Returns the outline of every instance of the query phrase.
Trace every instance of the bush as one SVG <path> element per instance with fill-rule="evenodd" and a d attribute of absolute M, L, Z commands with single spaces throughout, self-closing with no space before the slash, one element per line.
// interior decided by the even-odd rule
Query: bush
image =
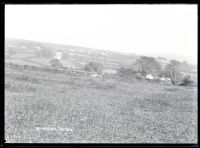
<path fill-rule="evenodd" d="M 84 68 L 85 71 L 94 72 L 98 72 L 96 73 L 101 74 L 103 70 L 103 64 L 96 62 L 90 62 L 86 64 Z"/>
<path fill-rule="evenodd" d="M 49 62 L 52 67 L 55 68 L 62 68 L 63 66 L 58 59 L 51 59 L 53 60 L 49 60 L 51 61 Z"/>
<path fill-rule="evenodd" d="M 141 81 L 144 79 L 144 78 L 141 73 L 137 71 L 132 68 L 126 68 L 122 67 L 117 70 L 118 71 L 118 75 L 123 78 L 127 78 L 125 79 L 136 81 L 136 80 Z"/>
<path fill-rule="evenodd" d="M 136 80 L 140 80 L 140 81 L 144 79 L 140 73 L 137 73 L 133 76 L 135 76 Z"/>
<path fill-rule="evenodd" d="M 138 73 L 136 71 L 130 68 L 126 68 L 122 67 L 117 70 L 120 77 L 133 77 L 134 75 L 134 74 Z"/>
<path fill-rule="evenodd" d="M 161 83 L 160 79 L 156 78 L 157 79 L 153 79 L 152 82 L 159 83 Z"/>
<path fill-rule="evenodd" d="M 182 85 L 189 85 L 195 82 L 192 80 L 190 75 L 185 75 L 187 76 L 184 76 L 181 82 L 182 82 Z"/>

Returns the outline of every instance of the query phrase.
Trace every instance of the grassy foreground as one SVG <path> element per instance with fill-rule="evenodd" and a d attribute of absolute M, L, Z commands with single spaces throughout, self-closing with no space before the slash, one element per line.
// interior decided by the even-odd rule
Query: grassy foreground
<path fill-rule="evenodd" d="M 7 142 L 14 142 L 27 143 L 31 142 L 38 143 L 69 143 L 91 143 L 181 143 L 197 143 L 197 87 L 169 86 L 147 82 L 127 82 L 114 79 L 105 78 L 101 79 L 84 76 L 78 76 L 58 74 L 54 74 L 43 72 L 30 71 L 26 70 L 22 71 L 15 69 L 5 68 L 5 137 Z"/>

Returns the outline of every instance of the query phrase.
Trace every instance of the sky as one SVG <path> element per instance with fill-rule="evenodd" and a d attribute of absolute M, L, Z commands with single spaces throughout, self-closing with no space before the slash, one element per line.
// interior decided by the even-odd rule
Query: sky
<path fill-rule="evenodd" d="M 191 63 L 197 63 L 197 5 L 180 5 L 176 4 L 170 5 L 137 5 L 130 4 L 122 5 L 113 5 L 5 5 L 5 38 L 15 38 L 65 44 L 70 45 L 81 46 L 127 53 L 133 53 L 143 55 L 173 55 L 186 58 Z"/>

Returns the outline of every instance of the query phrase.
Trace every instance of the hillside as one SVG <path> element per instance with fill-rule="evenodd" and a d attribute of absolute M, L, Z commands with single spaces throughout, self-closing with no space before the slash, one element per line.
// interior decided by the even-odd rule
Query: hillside
<path fill-rule="evenodd" d="M 47 43 L 46 43 L 34 41 L 14 39 L 6 39 L 5 44 L 5 50 L 9 49 L 8 48 L 8 47 L 12 47 L 17 51 L 18 55 L 21 54 L 34 54 L 34 51 L 39 47 L 45 49 L 49 49 L 55 52 L 56 50 L 62 51 L 63 54 L 67 54 L 68 58 L 63 61 L 63 63 L 70 63 L 75 65 L 71 66 L 70 67 L 82 68 L 81 67 L 81 66 L 88 62 L 93 61 L 100 62 L 104 64 L 106 68 L 116 68 L 122 65 L 130 64 L 135 61 L 138 57 L 139 56 L 133 55 L 124 55 L 119 53 L 96 49 L 89 48 L 76 46 L 66 45 Z M 41 59 L 38 59 L 38 62 L 42 62 Z M 23 57 L 21 57 L 17 59 L 23 59 Z M 31 58 L 28 59 L 31 60 Z"/>
<path fill-rule="evenodd" d="M 6 63 L 14 63 L 20 65 L 10 66 L 15 64 L 5 64 L 5 140 L 9 143 L 108 143 L 197 143 L 197 89 L 196 85 L 188 86 L 181 86 L 143 81 L 124 79 L 120 77 L 111 75 L 103 75 L 99 77 L 92 77 L 84 72 L 82 73 L 73 73 L 77 70 L 68 70 L 64 73 L 46 70 L 42 67 L 50 67 L 49 61 L 51 58 L 37 56 L 37 47 L 49 49 L 56 55 L 61 51 L 68 55 L 60 61 L 65 67 L 73 69 L 81 69 L 86 61 L 98 61 L 103 62 L 109 72 L 113 73 L 112 69 L 122 65 L 130 64 L 140 56 L 128 55 L 96 49 L 88 49 L 84 47 L 70 46 L 20 40 L 6 40 L 6 54 L 8 54 L 9 49 L 13 49 L 16 53 L 5 58 Z M 169 60 L 162 58 L 156 58 L 162 65 L 167 64 Z M 18 66 L 21 65 L 27 65 L 38 66 L 33 68 L 27 68 L 28 66 Z M 196 76 L 196 71 L 193 75 Z"/>
<path fill-rule="evenodd" d="M 37 49 L 37 48 L 50 50 L 55 53 L 57 51 L 62 52 L 63 56 L 66 55 L 64 56 L 66 57 L 62 58 L 61 62 L 65 67 L 75 69 L 82 69 L 85 64 L 91 61 L 99 62 L 103 64 L 104 64 L 105 69 L 116 69 L 120 67 L 121 66 L 125 66 L 130 65 L 137 60 L 141 56 L 134 54 L 126 54 L 115 52 L 104 50 L 90 48 L 77 46 L 67 45 L 48 43 L 43 42 L 26 40 L 18 39 L 12 39 L 8 38 L 6 39 L 5 40 L 5 50 L 7 53 L 7 49 L 11 47 L 18 53 L 14 55 L 13 55 L 11 59 L 10 58 L 6 58 L 7 63 L 8 62 L 13 62 L 31 65 L 43 66 L 47 67 L 50 66 L 49 63 L 50 57 L 49 59 L 39 58 L 35 57 L 35 53 Z M 158 57 L 154 57 L 158 60 L 157 61 L 161 63 L 162 68 L 163 68 L 169 63 L 169 59 L 165 57 Z M 191 66 L 192 71 L 196 69 L 196 66 L 192 65 Z"/>
<path fill-rule="evenodd" d="M 184 87 L 154 83 L 134 81 L 123 81 L 119 79 L 106 77 L 102 78 L 92 78 L 88 76 L 81 75 L 77 76 L 69 74 L 62 74 L 31 70 L 25 70 L 14 68 L 5 67 L 5 136 L 6 142 L 35 143 L 62 143 L 60 142 L 69 143 L 109 143 L 155 143 L 197 143 L 197 88 L 188 86 Z"/>

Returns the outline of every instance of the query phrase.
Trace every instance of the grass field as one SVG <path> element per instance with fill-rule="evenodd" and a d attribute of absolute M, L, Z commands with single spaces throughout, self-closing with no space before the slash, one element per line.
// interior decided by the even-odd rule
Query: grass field
<path fill-rule="evenodd" d="M 26 143 L 32 142 L 36 143 L 40 142 L 61 143 L 86 143 L 90 142 L 95 143 L 197 143 L 197 87 L 170 86 L 147 82 L 126 82 L 121 80 L 104 78 L 101 79 L 84 76 L 78 76 L 31 71 L 26 70 L 22 71 L 5 67 L 5 137 L 7 142 L 15 142 Z"/>

